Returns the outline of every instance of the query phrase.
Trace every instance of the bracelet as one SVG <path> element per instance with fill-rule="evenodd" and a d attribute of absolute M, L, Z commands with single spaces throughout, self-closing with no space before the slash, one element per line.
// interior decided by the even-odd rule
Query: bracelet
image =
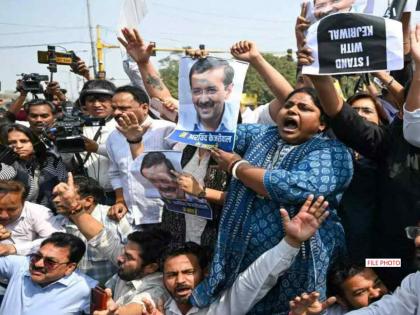
<path fill-rule="evenodd" d="M 239 165 L 244 164 L 244 163 L 248 164 L 250 163 L 246 160 L 240 160 L 236 163 L 235 163 L 232 169 L 232 175 L 235 179 L 239 179 L 238 178 L 236 174 L 237 168 L 238 170 Z"/>
<path fill-rule="evenodd" d="M 228 166 L 227 171 L 228 173 L 232 173 L 232 172 L 234 165 L 240 161 L 242 160 L 240 159 L 236 160 L 235 160 L 231 162 Z"/>
<path fill-rule="evenodd" d="M 240 160 L 236 160 L 232 162 L 230 162 L 230 164 L 228 166 L 227 172 L 231 174 L 232 174 L 232 170 L 236 163 L 237 163 L 241 160 L 239 159 Z"/>
<path fill-rule="evenodd" d="M 129 140 L 127 137 L 126 140 L 129 144 L 137 144 L 142 142 L 142 136 L 138 137 L 140 138 L 133 140 Z"/>
<path fill-rule="evenodd" d="M 391 86 L 390 85 L 394 82 L 394 78 L 392 78 L 386 85 L 387 88 Z"/>

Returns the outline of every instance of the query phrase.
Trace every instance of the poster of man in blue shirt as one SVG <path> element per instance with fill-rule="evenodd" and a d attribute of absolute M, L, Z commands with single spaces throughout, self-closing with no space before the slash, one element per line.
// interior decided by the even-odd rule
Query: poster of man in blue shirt
<path fill-rule="evenodd" d="M 240 105 L 240 99 L 243 83 L 248 65 L 242 62 L 211 57 L 195 60 L 188 58 L 183 58 L 180 63 L 179 86 L 179 98 L 180 102 L 178 126 L 170 138 L 176 141 L 185 143 L 200 147 L 208 148 L 216 146 L 227 151 L 232 151 L 233 147 Z"/>
<path fill-rule="evenodd" d="M 197 115 L 197 119 L 194 125 L 194 131 L 221 131 L 234 132 L 234 124 L 230 121 L 226 119 L 234 106 L 225 103 L 232 91 L 233 87 L 234 69 L 226 60 L 212 58 L 201 59 L 194 63 L 189 73 L 189 77 L 192 99 Z"/>
<path fill-rule="evenodd" d="M 212 210 L 205 198 L 196 197 L 185 193 L 181 188 L 178 183 L 176 174 L 182 174 L 181 162 L 182 152 L 178 151 L 152 151 L 143 153 L 140 157 L 141 161 L 140 171 L 141 175 L 149 181 L 150 185 L 144 185 L 146 198 L 161 198 L 165 204 L 167 210 L 182 213 L 187 213 L 209 219 L 213 219 Z"/>

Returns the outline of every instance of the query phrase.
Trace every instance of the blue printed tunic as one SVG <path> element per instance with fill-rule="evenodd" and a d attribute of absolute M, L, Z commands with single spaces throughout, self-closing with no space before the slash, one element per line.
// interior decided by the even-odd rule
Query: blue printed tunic
<path fill-rule="evenodd" d="M 191 299 L 193 304 L 200 307 L 208 305 L 226 288 L 230 286 L 238 275 L 263 253 L 277 244 L 284 236 L 279 209 L 285 207 L 291 216 L 295 215 L 309 194 L 324 195 L 329 202 L 330 215 L 314 237 L 303 244 L 300 252 L 291 268 L 280 278 L 276 286 L 251 310 L 250 314 L 287 314 L 289 309 L 288 302 L 298 294 L 315 290 L 321 293 L 321 300 L 326 296 L 326 276 L 329 266 L 339 257 L 343 257 L 345 253 L 344 242 L 344 232 L 336 213 L 336 208 L 343 192 L 350 182 L 352 175 L 352 161 L 350 153 L 344 145 L 321 134 L 317 135 L 300 145 L 291 145 L 284 142 L 279 136 L 277 127 L 270 127 L 259 125 L 242 125 L 238 127 L 235 151 L 254 166 L 266 169 L 264 176 L 264 185 L 269 194 L 268 198 L 260 197 L 252 190 L 246 187 L 238 180 L 231 180 L 219 227 L 219 233 L 209 275 L 195 290 Z"/>

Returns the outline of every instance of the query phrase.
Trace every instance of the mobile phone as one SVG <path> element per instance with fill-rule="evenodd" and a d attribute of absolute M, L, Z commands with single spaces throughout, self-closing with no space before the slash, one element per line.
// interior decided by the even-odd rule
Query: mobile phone
<path fill-rule="evenodd" d="M 107 310 L 107 301 L 108 300 L 107 295 L 104 289 L 98 286 L 95 286 L 97 287 L 91 289 L 91 295 L 90 314 L 93 315 L 94 310 L 95 311 Z"/>

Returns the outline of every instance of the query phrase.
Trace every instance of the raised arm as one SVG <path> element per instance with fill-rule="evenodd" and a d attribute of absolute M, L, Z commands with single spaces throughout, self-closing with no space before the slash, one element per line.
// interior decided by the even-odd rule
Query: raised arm
<path fill-rule="evenodd" d="M 243 61 L 249 62 L 256 70 L 278 100 L 282 103 L 284 102 L 286 97 L 293 91 L 293 87 L 290 84 L 272 65 L 267 62 L 258 50 L 256 44 L 250 41 L 241 41 L 234 44 L 231 48 L 231 54 L 237 59 Z"/>
<path fill-rule="evenodd" d="M 245 314 L 260 300 L 264 297 L 271 288 L 276 284 L 278 279 L 292 264 L 295 257 L 298 253 L 302 242 L 307 240 L 314 235 L 319 227 L 329 214 L 326 210 L 328 203 L 324 201 L 324 197 L 319 197 L 315 202 L 312 194 L 306 200 L 298 213 L 291 220 L 286 209 L 280 209 L 285 236 L 279 244 L 264 253 L 242 273 L 240 274 L 231 287 L 222 294 L 220 301 L 214 309 L 210 305 L 210 314 Z"/>
<path fill-rule="evenodd" d="M 85 212 L 81 203 L 81 198 L 74 184 L 73 176 L 70 172 L 66 183 L 60 183 L 55 187 L 53 192 L 55 196 L 54 202 L 63 214 L 69 217 L 72 222 L 76 225 L 85 238 L 89 241 L 89 245 L 95 248 L 102 253 L 116 266 L 118 266 L 117 256 L 121 253 L 123 245 L 121 243 L 118 237 L 112 231 L 105 229 L 102 223 L 97 220 L 89 213 Z"/>
<path fill-rule="evenodd" d="M 68 179 L 66 183 L 63 182 L 59 184 L 53 189 L 53 193 L 55 196 L 53 200 L 57 207 L 64 211 L 76 225 L 81 233 L 82 233 L 87 240 L 89 240 L 98 235 L 104 228 L 104 226 L 92 216 L 88 213 L 84 212 L 82 207 L 80 195 L 77 192 L 77 190 L 74 184 L 73 175 L 69 171 L 68 175 Z"/>
<path fill-rule="evenodd" d="M 77 57 L 76 60 L 76 62 L 71 65 L 71 69 L 74 73 L 79 75 L 83 77 L 87 80 L 91 80 L 93 78 L 90 76 L 90 72 L 88 67 L 84 61 L 79 57 Z"/>
<path fill-rule="evenodd" d="M 310 78 L 314 86 L 318 93 L 323 109 L 327 116 L 332 118 L 336 116 L 341 110 L 343 106 L 344 102 L 343 100 L 334 86 L 333 80 L 331 76 L 317 76 L 311 75 Z"/>
<path fill-rule="evenodd" d="M 144 150 L 144 145 L 142 140 L 143 136 L 150 126 L 150 123 L 141 125 L 140 124 L 135 114 L 131 112 L 126 113 L 122 113 L 118 120 L 117 119 L 118 124 L 116 127 L 126 139 L 129 144 L 133 160 L 141 154 Z"/>
<path fill-rule="evenodd" d="M 28 92 L 24 91 L 23 86 L 22 80 L 17 80 L 17 88 L 16 88 L 19 92 L 20 93 L 18 97 L 10 106 L 8 110 L 10 112 L 16 115 L 19 112 L 23 105 L 26 99 Z"/>
<path fill-rule="evenodd" d="M 420 24 L 417 24 L 416 28 L 411 33 L 411 52 L 413 60 L 415 64 L 415 69 L 412 81 L 404 109 L 404 138 L 411 144 L 415 146 L 420 147 L 420 82 Z"/>
<path fill-rule="evenodd" d="M 170 92 L 163 82 L 158 72 L 153 65 L 150 60 L 153 50 L 153 44 L 146 44 L 136 29 L 130 30 L 127 27 L 121 30 L 124 38 L 118 37 L 118 39 L 122 45 L 126 48 L 127 52 L 133 59 L 137 63 L 147 92 L 151 98 L 155 97 L 161 100 L 172 98 Z"/>
<path fill-rule="evenodd" d="M 413 60 L 415 64 L 415 69 L 413 76 L 412 82 L 407 97 L 405 108 L 408 111 L 414 111 L 420 108 L 420 24 L 417 24 L 415 28 L 411 32 L 411 53 Z"/>
<path fill-rule="evenodd" d="M 394 105 L 399 109 L 401 109 L 404 103 L 404 97 L 405 93 L 404 88 L 398 81 L 394 79 L 394 77 L 385 71 L 379 71 L 381 72 L 373 73 L 374 76 L 378 78 L 387 89 L 392 95 L 395 99 L 397 103 L 397 104 Z"/>

